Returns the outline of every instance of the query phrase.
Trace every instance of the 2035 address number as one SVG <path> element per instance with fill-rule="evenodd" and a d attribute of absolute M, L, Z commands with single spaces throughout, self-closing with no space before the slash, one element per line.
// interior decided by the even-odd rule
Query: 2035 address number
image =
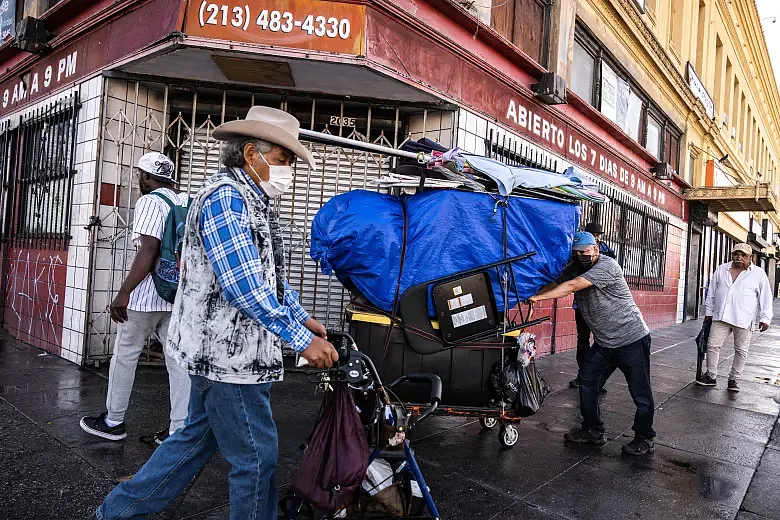
<path fill-rule="evenodd" d="M 254 20 L 254 24 L 264 30 L 274 32 L 291 33 L 295 28 L 317 37 L 339 38 L 345 40 L 349 38 L 351 30 L 351 25 L 348 19 L 309 14 L 302 19 L 295 19 L 292 13 L 263 9 Z M 232 7 L 208 2 L 204 0 L 200 5 L 199 14 L 199 22 L 201 27 L 208 25 L 232 26 L 247 31 L 253 18 L 249 5 Z"/>

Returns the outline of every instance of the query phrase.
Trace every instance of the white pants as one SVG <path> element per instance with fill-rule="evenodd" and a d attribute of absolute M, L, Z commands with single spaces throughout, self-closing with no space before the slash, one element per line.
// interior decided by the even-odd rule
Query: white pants
<path fill-rule="evenodd" d="M 165 346 L 171 316 L 171 312 L 140 312 L 127 309 L 128 321 L 119 324 L 112 358 L 110 363 L 108 393 L 106 403 L 108 420 L 123 422 L 134 383 L 136 368 L 146 340 L 152 333 L 156 333 L 161 343 Z M 187 416 L 190 390 L 190 380 L 188 372 L 166 353 L 165 358 L 169 379 L 169 387 L 171 411 L 170 416 L 170 433 L 182 427 Z"/>
<path fill-rule="evenodd" d="M 721 321 L 713 321 L 708 341 L 706 359 L 707 357 L 707 371 L 714 379 L 717 375 L 720 350 L 728 336 L 733 332 L 734 337 L 735 353 L 734 358 L 729 376 L 729 380 L 738 380 L 745 366 L 752 335 L 752 330 L 737 327 Z"/>

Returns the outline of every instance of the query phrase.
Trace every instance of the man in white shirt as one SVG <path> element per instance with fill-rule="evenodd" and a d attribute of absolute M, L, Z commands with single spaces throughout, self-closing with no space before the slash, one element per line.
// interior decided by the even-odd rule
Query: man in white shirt
<path fill-rule="evenodd" d="M 707 372 L 696 384 L 715 387 L 720 350 L 730 333 L 734 334 L 735 354 L 728 380 L 728 390 L 739 392 L 738 380 L 745 366 L 755 320 L 757 313 L 759 317 L 759 328 L 762 332 L 768 329 L 772 319 L 772 293 L 766 273 L 760 268 L 751 264 L 752 250 L 748 244 L 736 244 L 732 251 L 732 262 L 720 265 L 712 275 L 705 303 L 705 321 L 712 321 L 707 350 Z"/>
<path fill-rule="evenodd" d="M 138 359 L 148 338 L 154 333 L 165 346 L 172 309 L 172 305 L 161 298 L 157 292 L 151 273 L 158 258 L 166 220 L 172 204 L 187 205 L 190 197 L 176 189 L 173 163 L 162 153 L 152 152 L 141 156 L 137 168 L 141 197 L 136 201 L 132 236 L 137 252 L 126 278 L 110 306 L 111 316 L 117 324 L 117 334 L 110 366 L 106 411 L 95 417 L 83 417 L 80 422 L 81 428 L 88 433 L 108 440 L 117 441 L 126 438 L 125 416 L 133 386 Z M 147 441 L 160 444 L 171 434 L 183 425 L 187 415 L 190 390 L 190 379 L 187 371 L 165 353 L 165 357 L 169 380 L 171 410 L 169 427 L 152 434 Z"/>

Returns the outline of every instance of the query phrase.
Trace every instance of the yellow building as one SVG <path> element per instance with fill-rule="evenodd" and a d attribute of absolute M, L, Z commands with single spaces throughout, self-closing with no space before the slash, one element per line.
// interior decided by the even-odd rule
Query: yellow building
<path fill-rule="evenodd" d="M 686 261 L 685 315 L 696 316 L 709 275 L 718 264 L 728 260 L 731 243 L 748 241 L 755 248 L 755 262 L 766 270 L 775 285 L 775 231 L 780 225 L 776 212 L 777 164 L 780 157 L 780 99 L 757 10 L 754 0 L 578 0 L 576 7 L 575 37 L 570 51 L 571 65 L 566 80 L 571 89 L 603 113 L 613 110 L 609 96 L 617 85 L 629 99 L 627 114 L 621 123 L 628 134 L 661 160 L 669 163 L 692 189 L 685 192 L 691 202 Z"/>

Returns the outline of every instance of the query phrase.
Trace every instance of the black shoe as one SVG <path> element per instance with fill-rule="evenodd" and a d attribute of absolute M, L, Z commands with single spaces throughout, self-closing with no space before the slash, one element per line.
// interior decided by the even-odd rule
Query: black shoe
<path fill-rule="evenodd" d="M 707 372 L 700 380 L 696 380 L 696 384 L 704 386 L 716 386 L 716 379 L 712 377 Z"/>
<path fill-rule="evenodd" d="M 153 446 L 160 445 L 170 436 L 168 428 L 166 428 L 158 432 L 155 432 L 150 435 L 141 437 L 140 441 Z"/>
<path fill-rule="evenodd" d="M 581 429 L 576 431 L 567 433 L 564 436 L 565 440 L 573 443 L 588 444 L 592 444 L 602 446 L 607 443 L 604 433 L 599 433 L 584 429 Z"/>
<path fill-rule="evenodd" d="M 605 387 L 601 387 L 599 391 L 600 391 L 601 394 L 605 394 L 607 393 L 607 389 Z"/>
<path fill-rule="evenodd" d="M 579 380 L 576 378 L 569 382 L 569 387 L 572 388 L 579 388 Z"/>
<path fill-rule="evenodd" d="M 729 380 L 728 383 L 728 390 L 734 392 L 739 392 L 740 390 L 738 384 L 736 380 Z"/>
<path fill-rule="evenodd" d="M 105 421 L 108 412 L 105 412 L 96 417 L 85 417 L 81 418 L 80 423 L 81 428 L 88 433 L 112 441 L 118 441 L 126 438 L 126 430 L 124 422 L 113 427 L 108 426 Z"/>
<path fill-rule="evenodd" d="M 640 438 L 635 438 L 634 440 L 622 447 L 622 452 L 628 455 L 639 456 L 654 452 L 654 441 L 650 439 Z"/>

